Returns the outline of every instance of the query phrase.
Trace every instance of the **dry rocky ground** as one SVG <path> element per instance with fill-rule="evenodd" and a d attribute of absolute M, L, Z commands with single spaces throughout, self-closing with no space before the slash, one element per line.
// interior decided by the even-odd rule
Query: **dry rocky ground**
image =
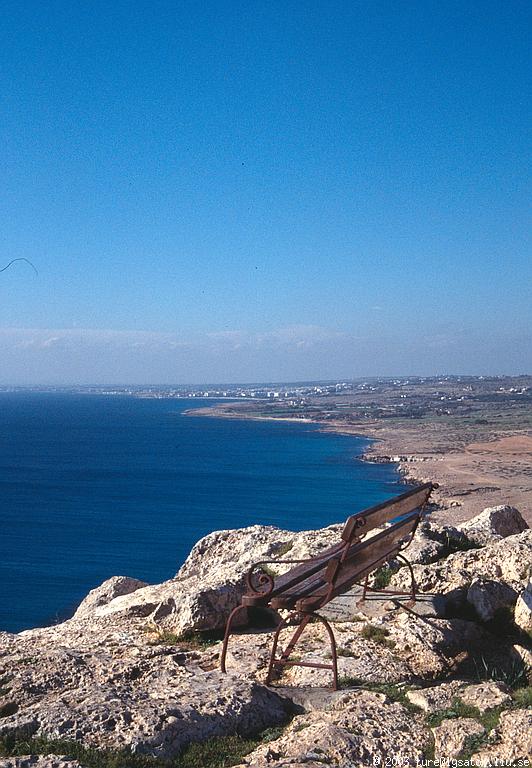
<path fill-rule="evenodd" d="M 382 600 L 382 610 L 369 617 L 356 605 L 350 620 L 333 625 L 340 650 L 341 690 L 331 692 L 329 671 L 294 666 L 271 688 L 263 684 L 272 628 L 250 628 L 235 634 L 230 646 L 227 676 L 219 671 L 220 642 L 218 633 L 244 589 L 242 574 L 251 563 L 278 554 L 298 558 L 316 553 L 337 540 L 339 526 L 297 534 L 261 525 L 238 531 L 217 531 L 198 542 L 175 578 L 154 586 L 126 577 L 115 577 L 89 593 L 72 619 L 55 626 L 14 634 L 0 633 L 0 756 L 1 768 L 145 767 L 164 764 L 202 768 L 232 765 L 280 768 L 352 767 L 385 764 L 416 765 L 427 759 L 470 757 L 516 761 L 532 754 L 531 668 L 532 588 L 529 582 L 532 559 L 532 532 L 516 508 L 499 506 L 456 528 L 425 521 L 409 550 L 421 591 L 447 595 L 446 613 L 421 614 Z M 317 625 L 310 625 L 297 649 L 303 660 L 325 660 L 328 648 Z M 406 569 L 381 569 L 378 580 L 403 586 Z"/>

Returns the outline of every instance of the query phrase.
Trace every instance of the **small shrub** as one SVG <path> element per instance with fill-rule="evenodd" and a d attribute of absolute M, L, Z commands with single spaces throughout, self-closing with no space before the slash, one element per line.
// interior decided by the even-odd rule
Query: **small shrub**
<path fill-rule="evenodd" d="M 367 624 L 362 630 L 361 635 L 366 639 L 368 639 L 384 647 L 391 648 L 395 648 L 395 641 L 387 639 L 390 631 L 383 627 L 370 624 Z"/>
<path fill-rule="evenodd" d="M 337 649 L 337 656 L 346 657 L 357 657 L 357 654 L 351 650 L 346 648 L 340 647 L 338 648 Z"/>
<path fill-rule="evenodd" d="M 279 545 L 275 552 L 275 555 L 281 557 L 285 555 L 292 550 L 294 545 L 292 541 L 288 541 L 283 543 Z"/>
<path fill-rule="evenodd" d="M 178 646 L 183 650 L 188 650 L 201 649 L 212 645 L 220 640 L 222 636 L 222 630 L 211 630 L 203 632 L 191 630 L 188 630 L 180 634 L 175 633 L 169 630 L 161 629 L 157 627 L 148 626 L 145 631 L 153 635 L 148 641 L 148 644 L 154 646 L 160 645 L 173 646 Z"/>
<path fill-rule="evenodd" d="M 217 630 L 199 631 L 193 630 L 188 630 L 177 636 L 177 641 L 180 646 L 189 649 L 199 649 L 208 647 L 218 642 L 223 636 L 223 630 Z"/>
<path fill-rule="evenodd" d="M 477 544 L 464 537 L 456 538 L 452 537 L 446 532 L 445 548 L 444 552 L 446 556 L 455 553 L 468 551 L 481 548 L 481 544 Z"/>
<path fill-rule="evenodd" d="M 152 646 L 161 645 L 172 646 L 180 644 L 180 636 L 170 631 L 166 630 L 157 630 L 153 637 L 147 643 Z"/>
<path fill-rule="evenodd" d="M 390 583 L 393 575 L 395 571 L 389 566 L 385 565 L 376 570 L 373 576 L 373 588 L 377 590 L 385 589 Z"/>
<path fill-rule="evenodd" d="M 473 661 L 475 666 L 476 676 L 479 682 L 489 681 L 502 682 L 514 690 L 523 687 L 528 687 L 528 677 L 530 673 L 525 664 L 520 660 L 515 660 L 509 667 L 501 667 L 487 659 L 482 654 L 479 661 L 473 656 Z"/>

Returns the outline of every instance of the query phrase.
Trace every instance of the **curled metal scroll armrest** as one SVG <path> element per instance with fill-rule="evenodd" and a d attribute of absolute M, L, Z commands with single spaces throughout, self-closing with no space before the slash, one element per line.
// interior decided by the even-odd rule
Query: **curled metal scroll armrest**
<path fill-rule="evenodd" d="M 248 594 L 266 597 L 273 591 L 274 585 L 274 577 L 260 566 L 271 564 L 302 564 L 316 562 L 336 554 L 345 547 L 345 542 L 342 542 L 332 550 L 329 550 L 325 553 L 310 558 L 300 559 L 264 559 L 253 564 L 246 573 L 246 584 L 248 588 Z M 256 585 L 253 584 L 253 578 L 256 578 Z"/>

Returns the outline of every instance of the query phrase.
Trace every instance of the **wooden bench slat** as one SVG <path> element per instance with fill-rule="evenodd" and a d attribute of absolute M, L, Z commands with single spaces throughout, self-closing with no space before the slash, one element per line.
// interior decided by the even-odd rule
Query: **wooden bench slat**
<path fill-rule="evenodd" d="M 380 526 L 386 522 L 420 508 L 427 502 L 432 488 L 432 484 L 427 483 L 396 497 L 390 501 L 381 503 L 349 517 L 342 533 L 342 539 L 350 542 L 355 534 L 364 535 L 373 529 Z"/>

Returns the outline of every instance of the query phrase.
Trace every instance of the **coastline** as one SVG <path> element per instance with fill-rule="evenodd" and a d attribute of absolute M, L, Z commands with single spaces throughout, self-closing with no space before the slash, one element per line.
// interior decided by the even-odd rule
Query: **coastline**
<path fill-rule="evenodd" d="M 456 434 L 440 425 L 430 431 L 412 420 L 392 424 L 390 420 L 374 420 L 350 424 L 340 421 L 319 419 L 311 416 L 293 417 L 253 414 L 247 410 L 235 411 L 234 405 L 220 404 L 186 410 L 183 415 L 236 419 L 286 421 L 317 424 L 321 431 L 362 437 L 373 441 L 361 458 L 368 462 L 397 464 L 398 472 L 404 482 L 418 484 L 431 481 L 438 486 L 433 495 L 438 508 L 431 514 L 438 523 L 454 525 L 470 519 L 486 508 L 505 504 L 517 507 L 528 523 L 532 526 L 532 488 L 530 484 L 532 453 L 532 437 L 518 434 L 508 435 L 494 433 L 490 441 L 470 444 L 458 439 Z"/>

